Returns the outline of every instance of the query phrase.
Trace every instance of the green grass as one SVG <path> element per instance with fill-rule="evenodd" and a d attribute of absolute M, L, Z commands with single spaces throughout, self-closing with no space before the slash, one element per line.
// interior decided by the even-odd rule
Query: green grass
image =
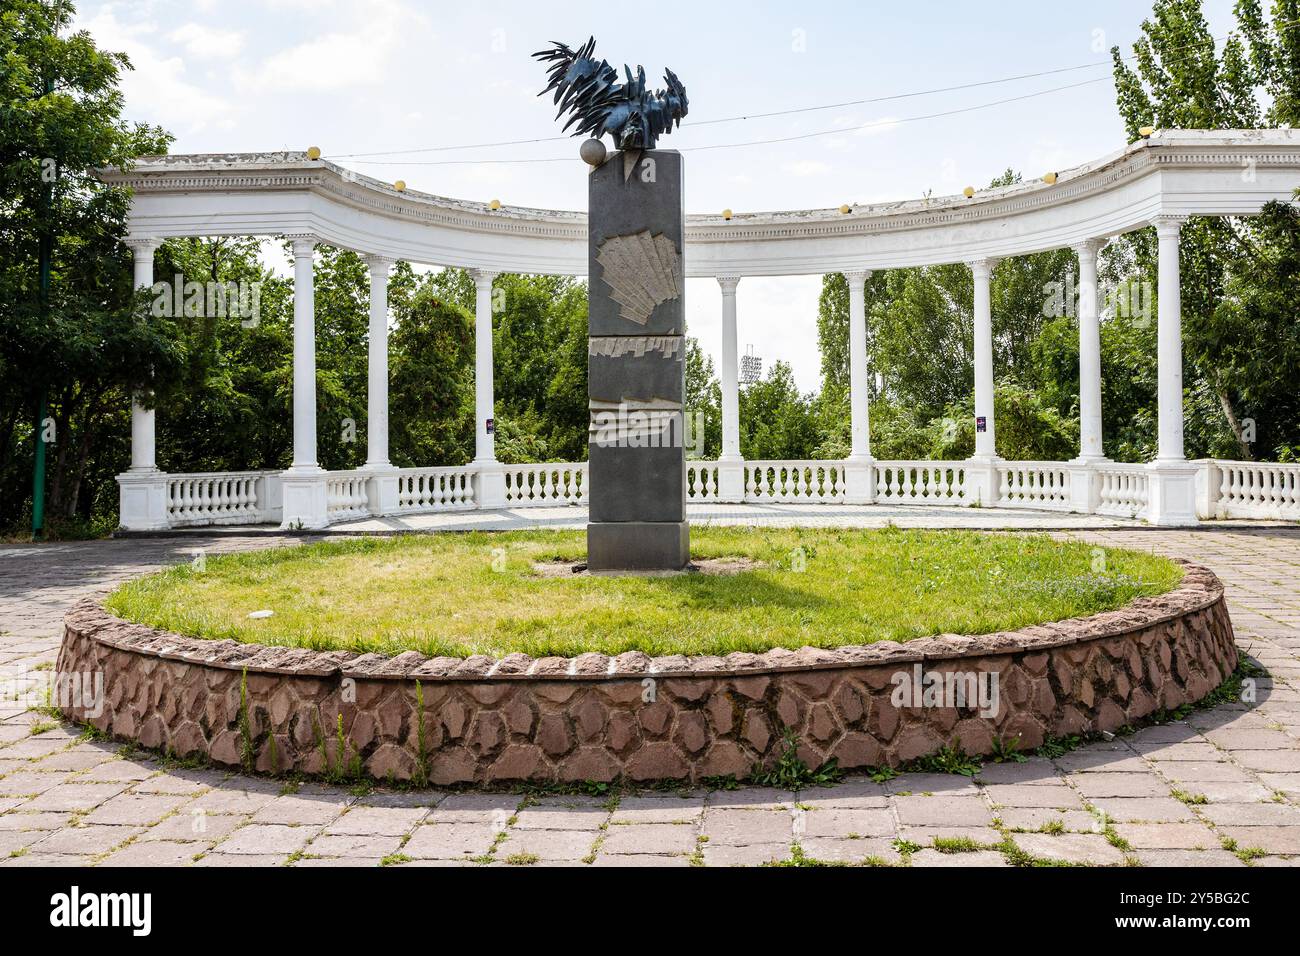
<path fill-rule="evenodd" d="M 706 528 L 692 529 L 692 555 L 697 559 L 743 556 L 761 563 L 755 569 L 728 576 L 693 574 L 668 577 L 539 576 L 533 563 L 586 557 L 583 532 L 536 531 L 352 539 L 208 558 L 202 571 L 186 563 L 124 584 L 107 599 L 110 611 L 131 620 L 203 638 L 391 654 L 413 649 L 431 656 L 510 653 L 570 656 L 587 651 L 704 654 L 907 640 L 942 633 L 985 633 L 1100 612 L 1176 586 L 1182 569 L 1162 557 L 1119 549 L 1107 550 L 1104 573 L 1093 572 L 1093 546 L 1038 536 L 959 531 Z M 250 612 L 272 610 L 270 618 L 249 619 Z"/>

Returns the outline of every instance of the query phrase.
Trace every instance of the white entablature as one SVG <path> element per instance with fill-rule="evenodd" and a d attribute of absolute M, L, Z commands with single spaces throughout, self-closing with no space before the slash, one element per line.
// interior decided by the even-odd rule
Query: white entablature
<path fill-rule="evenodd" d="M 1038 181 L 961 196 L 859 206 L 844 214 L 837 209 L 737 214 L 727 221 L 720 214 L 687 216 L 686 270 L 691 277 L 794 275 L 939 264 L 1010 256 L 1061 248 L 1143 227 L 1157 216 L 1253 214 L 1272 199 L 1289 199 L 1300 182 L 1300 130 L 1182 131 L 1162 131 L 1107 157 L 1060 173 L 1054 185 Z M 103 171 L 102 179 L 132 187 L 131 235 L 147 237 L 308 234 L 332 245 L 393 259 L 498 272 L 586 275 L 587 260 L 586 218 L 584 213 L 505 206 L 493 211 L 487 204 L 406 191 L 300 152 L 151 157 L 140 160 L 129 171 Z M 584 175 L 586 168 L 575 155 L 572 176 Z"/>

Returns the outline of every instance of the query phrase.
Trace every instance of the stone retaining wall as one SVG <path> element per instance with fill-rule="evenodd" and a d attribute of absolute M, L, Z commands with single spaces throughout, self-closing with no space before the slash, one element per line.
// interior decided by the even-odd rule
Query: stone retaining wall
<path fill-rule="evenodd" d="M 336 765 L 341 715 L 347 767 L 359 765 L 373 778 L 408 780 L 421 768 L 431 784 L 684 779 L 748 774 L 756 762 L 770 763 L 782 752 L 784 731 L 796 734 L 801 758 L 812 767 L 833 756 L 844 769 L 900 764 L 954 743 L 970 754 L 989 754 L 997 737 L 1032 750 L 1048 736 L 1113 730 L 1154 713 L 1199 700 L 1232 672 L 1238 660 L 1221 584 L 1209 569 L 1189 564 L 1179 589 L 1104 614 L 989 635 L 940 637 L 859 646 L 692 658 L 586 654 L 573 658 L 428 658 L 412 651 L 392 658 L 192 639 L 117 620 L 93 600 L 83 600 L 67 616 L 57 676 L 61 686 L 80 675 L 103 676 L 103 699 L 60 699 L 65 713 L 118 737 L 182 756 L 204 754 L 218 764 L 239 766 L 247 753 L 261 772 L 323 773 Z M 976 706 L 908 706 L 897 687 L 931 675 L 997 675 L 998 709 L 981 717 Z M 246 708 L 240 705 L 246 675 Z"/>

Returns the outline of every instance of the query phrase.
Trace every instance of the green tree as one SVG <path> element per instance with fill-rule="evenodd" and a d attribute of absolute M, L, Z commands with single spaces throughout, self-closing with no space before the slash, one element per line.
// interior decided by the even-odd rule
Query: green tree
<path fill-rule="evenodd" d="M 126 165 L 139 154 L 165 152 L 170 138 L 157 127 L 123 122 L 119 78 L 131 65 L 124 54 L 98 50 L 88 32 L 69 33 L 72 6 L 43 4 L 32 0 L 0 0 L 0 255 L 0 524 L 14 524 L 30 506 L 32 460 L 38 433 L 38 412 L 43 396 L 55 432 L 49 450 L 48 514 L 53 523 L 89 514 L 106 480 L 127 464 L 127 409 L 131 392 L 164 389 L 183 367 L 168 321 L 144 319 L 133 290 L 129 254 L 121 242 L 128 200 L 124 190 L 102 185 L 92 173 L 96 168 Z M 52 249 L 51 292 L 45 316 L 40 305 L 39 256 L 46 236 Z"/>

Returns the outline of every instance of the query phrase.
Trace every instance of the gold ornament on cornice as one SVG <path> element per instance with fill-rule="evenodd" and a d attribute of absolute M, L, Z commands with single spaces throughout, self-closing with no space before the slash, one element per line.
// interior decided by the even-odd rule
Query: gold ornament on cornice
<path fill-rule="evenodd" d="M 975 194 L 975 189 L 970 186 L 966 186 L 963 191 L 963 195 L 968 199 L 972 198 Z"/>
<path fill-rule="evenodd" d="M 499 199 L 493 199 L 489 202 L 488 209 L 495 211 L 500 210 L 502 205 Z"/>
<path fill-rule="evenodd" d="M 1042 175 L 1042 181 L 1048 185 L 1054 185 L 1058 179 L 1058 172 L 1050 172 Z"/>
<path fill-rule="evenodd" d="M 1151 126 L 1144 126 L 1138 129 L 1139 136 L 1144 139 L 1148 139 L 1155 133 L 1155 128 Z"/>
<path fill-rule="evenodd" d="M 722 218 L 728 221 L 732 218 L 733 214 L 732 210 L 729 208 L 722 210 Z"/>
<path fill-rule="evenodd" d="M 306 155 L 309 160 L 318 160 L 321 156 L 321 151 L 319 147 L 315 146 L 310 146 L 306 151 Z"/>
<path fill-rule="evenodd" d="M 406 182 L 400 179 L 393 183 L 393 188 L 398 192 L 403 192 L 406 188 Z"/>

